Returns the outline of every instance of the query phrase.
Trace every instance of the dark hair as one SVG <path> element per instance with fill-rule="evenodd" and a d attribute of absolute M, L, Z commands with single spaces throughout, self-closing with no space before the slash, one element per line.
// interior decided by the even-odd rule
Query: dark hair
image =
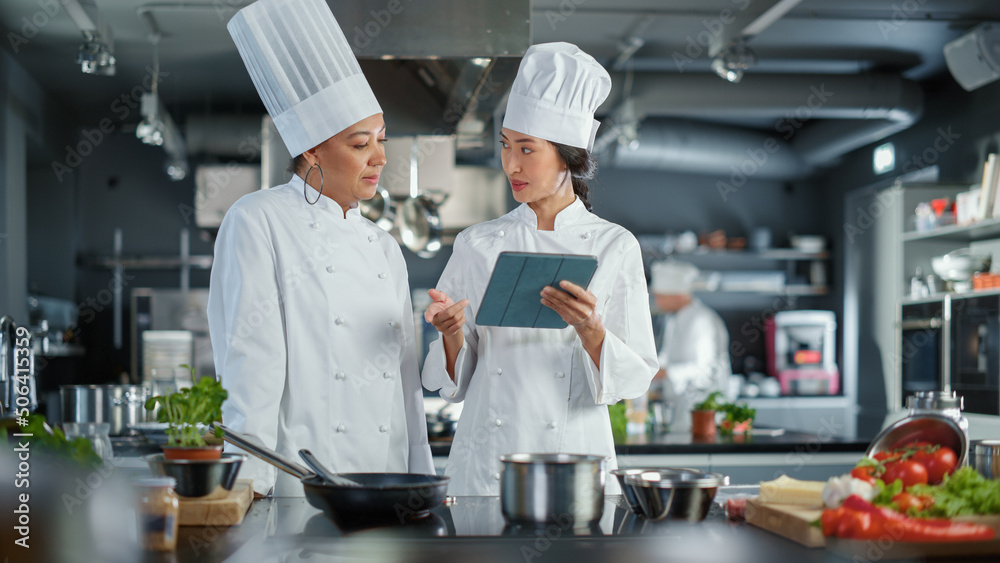
<path fill-rule="evenodd" d="M 552 143 L 555 147 L 560 158 L 565 162 L 570 173 L 574 192 L 584 204 L 588 211 L 592 211 L 592 206 L 589 200 L 589 188 L 586 181 L 593 178 L 597 169 L 597 161 L 588 150 L 580 148 L 557 143 Z"/>
<path fill-rule="evenodd" d="M 304 158 L 301 153 L 300 155 L 293 157 L 290 159 L 288 167 L 286 171 L 294 175 L 298 174 L 299 170 L 306 163 Z"/>

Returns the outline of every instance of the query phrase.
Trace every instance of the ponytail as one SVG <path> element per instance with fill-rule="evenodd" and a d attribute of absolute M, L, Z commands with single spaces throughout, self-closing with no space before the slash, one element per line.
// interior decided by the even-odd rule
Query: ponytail
<path fill-rule="evenodd" d="M 553 143 L 560 157 L 564 161 L 571 176 L 572 185 L 575 195 L 581 199 L 587 210 L 592 212 L 592 206 L 589 200 L 589 187 L 586 181 L 593 178 L 597 169 L 597 161 L 588 150 L 557 143 Z"/>

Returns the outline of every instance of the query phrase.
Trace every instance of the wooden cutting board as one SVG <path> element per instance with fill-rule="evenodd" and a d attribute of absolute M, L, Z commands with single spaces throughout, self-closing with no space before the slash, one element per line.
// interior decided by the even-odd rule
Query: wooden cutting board
<path fill-rule="evenodd" d="M 824 547 L 826 542 L 821 530 L 810 523 L 819 519 L 822 513 L 822 508 L 797 505 L 764 503 L 755 498 L 747 499 L 746 514 L 746 522 L 796 542 L 807 547 Z"/>
<path fill-rule="evenodd" d="M 206 497 L 196 498 L 180 498 L 179 524 L 185 526 L 228 526 L 240 524 L 248 510 L 253 498 L 252 480 L 237 480 L 233 486 L 232 490 L 212 494 Z"/>
<path fill-rule="evenodd" d="M 763 503 L 754 498 L 747 501 L 746 521 L 751 524 L 796 542 L 807 547 L 823 547 L 854 560 L 869 561 L 946 556 L 1000 555 L 1000 516 L 958 517 L 957 521 L 968 521 L 987 525 L 996 530 L 999 538 L 986 542 L 937 542 L 933 543 L 897 542 L 889 538 L 878 540 L 849 540 L 823 537 L 821 529 L 810 524 L 821 516 L 823 508 L 781 504 Z"/>

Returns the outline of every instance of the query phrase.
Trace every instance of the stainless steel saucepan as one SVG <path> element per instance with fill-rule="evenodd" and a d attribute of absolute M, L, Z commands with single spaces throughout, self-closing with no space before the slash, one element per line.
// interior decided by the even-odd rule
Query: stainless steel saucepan
<path fill-rule="evenodd" d="M 500 456 L 502 466 L 500 484 L 501 510 L 508 523 L 532 525 L 554 522 L 566 527 L 581 528 L 589 527 L 600 520 L 604 512 L 605 457 L 596 455 L 518 453 Z"/>

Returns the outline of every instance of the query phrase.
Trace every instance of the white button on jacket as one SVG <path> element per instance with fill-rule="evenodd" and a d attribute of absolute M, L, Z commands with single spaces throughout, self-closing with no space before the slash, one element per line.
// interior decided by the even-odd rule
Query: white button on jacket
<path fill-rule="evenodd" d="M 457 301 L 468 297 L 471 306 L 466 310 L 465 341 L 455 365 L 456 383 L 450 379 L 445 368 L 445 358 L 440 338 L 431 344 L 422 374 L 424 386 L 451 402 L 465 401 L 446 469 L 450 495 L 499 495 L 499 485 L 494 478 L 500 454 L 527 452 L 564 452 L 612 456 L 607 469 L 615 468 L 614 447 L 607 406 L 622 399 L 639 397 L 646 391 L 657 368 L 648 294 L 638 242 L 626 229 L 595 216 L 578 199 L 556 216 L 555 231 L 537 231 L 537 217 L 526 204 L 500 218 L 468 228 L 457 237 L 452 255 L 436 287 Z M 474 319 L 497 257 L 501 251 L 517 251 L 595 255 L 599 265 L 589 288 L 598 299 L 597 309 L 607 330 L 598 366 L 590 359 L 574 329 L 537 329 L 477 326 Z M 608 492 L 618 492 L 616 478 L 607 476 Z"/>
<path fill-rule="evenodd" d="M 297 459 L 299 448 L 308 448 L 334 472 L 393 472 L 434 473 L 429 446 L 414 341 L 411 303 L 405 264 L 398 243 L 352 208 L 345 217 L 338 203 L 324 196 L 312 207 L 303 200 L 303 181 L 296 175 L 289 184 L 245 195 L 228 211 L 219 232 L 211 278 L 208 314 L 216 368 L 229 395 L 223 406 L 223 421 L 235 430 L 249 434 L 290 459 Z M 283 496 L 303 496 L 300 481 L 250 456 L 241 469 L 240 478 L 253 478 L 255 491 Z M 386 283 L 372 284 L 379 273 L 387 273 Z M 336 265 L 337 276 L 326 274 L 327 265 Z M 382 378 L 382 372 L 399 373 L 400 377 Z M 388 319 L 399 319 L 398 327 L 389 326 Z M 310 202 L 320 195 L 311 188 Z"/>

